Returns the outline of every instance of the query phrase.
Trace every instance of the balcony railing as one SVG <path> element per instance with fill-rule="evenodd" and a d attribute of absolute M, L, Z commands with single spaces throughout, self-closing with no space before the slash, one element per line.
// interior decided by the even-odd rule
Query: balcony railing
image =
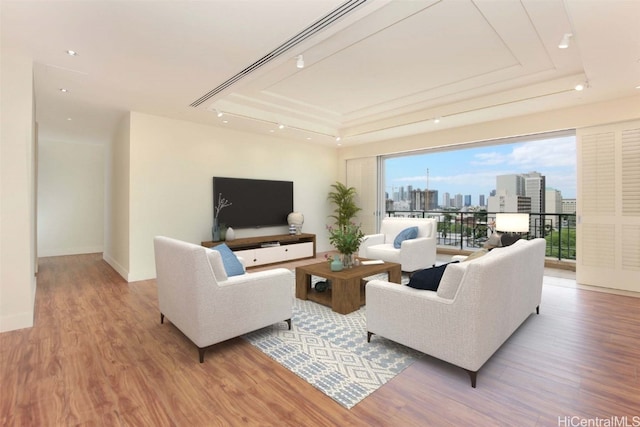
<path fill-rule="evenodd" d="M 386 216 L 405 217 L 415 217 L 434 218 L 438 220 L 438 246 L 454 248 L 462 250 L 475 250 L 481 248 L 490 235 L 494 230 L 493 221 L 497 212 L 423 211 L 387 211 Z M 529 239 L 540 237 L 547 241 L 546 256 L 556 258 L 560 260 L 576 260 L 576 214 L 540 213 L 530 213 L 530 228 L 528 233 L 522 233 L 521 238 Z"/>

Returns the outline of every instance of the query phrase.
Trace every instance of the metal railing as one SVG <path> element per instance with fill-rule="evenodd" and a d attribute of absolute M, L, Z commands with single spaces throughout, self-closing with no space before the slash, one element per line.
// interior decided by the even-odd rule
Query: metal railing
<path fill-rule="evenodd" d="M 385 216 L 402 217 L 434 218 L 438 220 L 438 246 L 454 248 L 462 250 L 476 250 L 482 247 L 494 229 L 493 225 L 496 213 L 483 211 L 475 212 L 449 211 L 387 211 Z M 546 256 L 556 258 L 560 260 L 576 260 L 576 214 L 540 213 L 530 213 L 530 228 L 528 233 L 522 233 L 521 238 L 530 239 L 540 237 L 547 241 Z"/>

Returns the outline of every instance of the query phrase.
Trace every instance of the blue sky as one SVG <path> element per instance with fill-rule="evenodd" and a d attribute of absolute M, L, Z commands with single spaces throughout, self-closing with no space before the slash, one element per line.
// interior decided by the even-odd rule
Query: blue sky
<path fill-rule="evenodd" d="M 526 142 L 445 151 L 386 159 L 385 164 L 385 191 L 391 195 L 391 188 L 405 187 L 412 185 L 414 189 L 425 189 L 427 184 L 427 168 L 429 172 L 429 189 L 438 190 L 438 203 L 442 204 L 442 195 L 447 191 L 452 198 L 455 194 L 472 195 L 472 204 L 478 204 L 480 194 L 489 195 L 496 185 L 496 175 L 524 173 L 535 171 L 545 175 L 547 188 L 553 188 L 561 191 L 563 198 L 576 198 L 576 145 L 574 135 Z"/>

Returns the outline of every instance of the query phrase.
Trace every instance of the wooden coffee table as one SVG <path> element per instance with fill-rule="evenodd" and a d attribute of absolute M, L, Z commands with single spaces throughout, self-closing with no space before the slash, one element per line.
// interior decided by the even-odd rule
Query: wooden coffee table
<path fill-rule="evenodd" d="M 366 277 L 382 273 L 387 273 L 389 282 L 401 283 L 401 264 L 386 262 L 380 264 L 360 265 L 337 272 L 331 271 L 329 261 L 296 267 L 296 298 L 313 301 L 331 307 L 336 313 L 347 314 L 356 310 L 365 304 L 365 294 L 362 279 Z M 331 281 L 331 288 L 323 292 L 317 292 L 311 288 L 311 276 L 318 276 Z"/>

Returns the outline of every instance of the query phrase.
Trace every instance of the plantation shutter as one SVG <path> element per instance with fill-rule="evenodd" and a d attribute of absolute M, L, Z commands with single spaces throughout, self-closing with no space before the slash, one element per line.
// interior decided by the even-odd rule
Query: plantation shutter
<path fill-rule="evenodd" d="M 640 121 L 610 125 L 582 129 L 577 132 L 578 142 L 577 254 L 576 281 L 582 284 L 640 292 Z"/>

